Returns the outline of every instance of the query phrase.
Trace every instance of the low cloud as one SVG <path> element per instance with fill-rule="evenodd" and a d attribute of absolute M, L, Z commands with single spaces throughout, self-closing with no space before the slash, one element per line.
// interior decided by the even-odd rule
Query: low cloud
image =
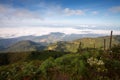
<path fill-rule="evenodd" d="M 109 9 L 111 12 L 117 13 L 120 13 L 120 6 L 116 6 Z"/>
<path fill-rule="evenodd" d="M 68 8 L 65 8 L 64 11 L 65 15 L 71 16 L 72 15 L 84 15 L 84 11 L 80 10 L 76 10 Z"/>
<path fill-rule="evenodd" d="M 52 32 L 59 32 L 67 34 L 97 34 L 110 35 L 110 30 L 99 30 L 87 29 L 83 29 L 79 30 L 81 29 L 69 28 L 70 27 L 66 28 L 57 28 L 53 27 L 55 28 L 45 27 L 30 27 L 32 28 L 26 27 L 19 27 L 17 28 L 14 27 L 10 28 L 0 28 L 0 37 L 9 38 L 22 36 L 26 36 L 30 35 L 39 36 L 51 33 Z M 113 33 L 115 35 L 116 35 L 120 34 L 120 31 L 118 31 L 114 30 Z"/>
<path fill-rule="evenodd" d="M 80 33 L 79 30 L 71 28 L 57 28 L 43 27 L 34 27 L 28 28 L 30 27 L 23 27 L 25 28 L 21 27 L 17 27 L 19 28 L 11 27 L 13 28 L 0 28 L 0 37 L 9 38 L 14 37 L 25 36 L 30 35 L 39 36 L 51 33 L 52 32 L 60 32 L 68 34 L 77 33 L 75 34 Z"/>

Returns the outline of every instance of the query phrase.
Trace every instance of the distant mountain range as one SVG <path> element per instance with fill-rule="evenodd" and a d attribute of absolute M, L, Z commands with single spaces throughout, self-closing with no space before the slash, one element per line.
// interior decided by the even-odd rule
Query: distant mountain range
<path fill-rule="evenodd" d="M 106 48 L 109 48 L 109 37 L 107 36 L 103 37 L 91 38 L 82 38 L 71 41 L 72 39 L 70 40 L 69 38 L 67 42 L 67 40 L 63 40 L 62 36 L 64 37 L 65 35 L 61 33 L 50 33 L 53 35 L 46 35 L 39 38 L 37 38 L 33 36 L 31 36 L 31 38 L 27 37 L 23 38 L 23 37 L 19 39 L 20 38 L 14 39 L 12 39 L 8 40 L 10 39 L 4 40 L 8 43 L 4 43 L 4 45 L 7 44 L 5 45 L 9 47 L 7 47 L 2 49 L 1 47 L 2 50 L 0 50 L 2 52 L 20 52 L 33 51 L 48 50 L 60 51 L 67 52 L 75 52 L 79 49 L 78 48 L 81 41 L 81 44 L 82 48 L 95 48 L 93 47 L 99 48 L 103 48 L 103 42 L 104 44 L 103 40 L 106 39 Z M 117 44 L 119 44 L 120 42 L 120 35 L 116 35 L 116 37 L 114 34 L 112 41 L 112 45 Z M 12 42 L 11 43 L 7 42 L 7 40 Z M 12 44 L 10 46 L 6 45 L 8 44 Z M 31 40 L 24 40 L 26 39 L 31 39 Z M 35 41 L 32 41 L 32 38 L 33 38 L 34 38 L 33 40 Z M 14 41 L 15 40 L 17 41 Z M 64 41 L 61 41 L 62 40 Z"/>
<path fill-rule="evenodd" d="M 4 38 L 0 37 L 0 50 L 3 50 L 7 48 L 20 41 L 27 40 L 29 40 L 35 42 L 40 43 L 45 46 L 51 43 L 53 43 L 61 41 L 70 41 L 82 38 L 87 37 L 95 37 L 102 36 L 104 35 L 96 34 L 66 34 L 58 32 L 53 32 L 55 33 L 46 34 L 48 35 L 36 36 L 31 35 L 29 36 L 24 36 L 13 38 Z"/>

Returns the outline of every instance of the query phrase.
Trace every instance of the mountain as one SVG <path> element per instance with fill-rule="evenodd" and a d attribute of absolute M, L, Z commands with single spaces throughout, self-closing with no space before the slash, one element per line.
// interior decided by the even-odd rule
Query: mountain
<path fill-rule="evenodd" d="M 70 35 L 66 35 L 63 39 L 63 41 L 71 41 L 82 38 L 89 37 L 94 37 L 105 36 L 101 34 L 68 34 Z"/>
<path fill-rule="evenodd" d="M 33 39 L 32 40 L 32 41 L 39 42 L 52 43 L 62 40 L 65 35 L 64 33 L 57 32 L 53 32 L 51 33 L 46 35 L 38 36 L 37 36 Z"/>
<path fill-rule="evenodd" d="M 65 40 L 64 37 L 65 39 L 65 34 L 59 33 L 51 33 L 50 35 L 46 35 L 42 36 L 39 38 L 37 38 L 33 36 L 31 36 L 23 38 L 23 37 L 19 39 L 17 38 L 18 39 L 13 39 L 9 40 L 11 41 L 10 43 L 8 39 L 4 40 L 7 42 L 3 44 L 7 45 L 8 46 L 8 47 L 2 49 L 2 46 L 1 48 L 2 50 L 1 51 L 13 52 L 34 51 L 44 50 L 44 49 L 48 50 L 52 50 L 66 52 L 75 52 L 79 49 L 78 48 L 81 41 L 81 44 L 82 48 L 92 48 L 97 47 L 95 48 L 100 48 L 104 49 L 103 48 L 104 39 L 106 39 L 106 48 L 109 48 L 109 37 L 107 36 L 103 37 L 91 38 L 81 38 L 76 40 L 70 41 L 72 40 Z M 120 35 L 116 35 L 116 37 L 114 34 L 112 41 L 113 46 L 115 44 L 119 44 L 120 42 Z M 28 40 L 26 39 L 33 39 L 34 41 Z M 51 43 L 47 45 L 46 44 L 46 43 Z M 37 42 L 34 42 L 35 40 Z M 11 45 L 9 46 L 7 44 Z M 68 38 L 67 36 L 66 39 Z M 27 40 L 22 40 L 25 39 Z M 36 40 L 38 39 L 39 41 Z M 78 36 L 77 38 L 79 38 Z M 60 36 L 57 36 L 58 35 Z M 21 40 L 23 41 L 20 41 Z M 48 47 L 45 47 L 46 46 Z"/>
<path fill-rule="evenodd" d="M 13 38 L 6 38 L 8 39 L 4 38 L 1 38 L 0 41 L 0 50 L 3 50 L 16 43 L 20 41 L 27 40 L 28 40 L 40 43 L 44 45 L 48 45 L 46 44 L 51 43 L 58 41 L 60 41 L 65 34 L 63 33 L 55 32 L 57 33 L 51 33 L 46 35 L 38 36 L 31 36 L 33 35 L 28 36 L 24 36 Z"/>
<path fill-rule="evenodd" d="M 26 41 L 20 41 L 7 48 L 5 51 L 10 52 L 20 52 L 33 51 L 37 51 L 42 50 L 46 47 L 38 43 L 35 43 L 35 42 L 28 40 L 24 40 Z"/>
<path fill-rule="evenodd" d="M 111 39 L 107 36 L 103 37 L 91 38 L 85 38 L 79 39 L 72 41 L 67 41 L 69 42 L 63 41 L 58 42 L 48 45 L 49 46 L 45 49 L 50 50 L 60 51 L 67 52 L 77 52 L 80 42 L 81 42 L 81 47 L 84 48 L 102 48 L 103 50 L 104 40 L 105 38 L 106 40 L 106 49 L 110 48 L 109 47 L 109 43 L 110 43 L 109 39 Z M 116 43 L 116 45 L 120 43 L 120 35 L 116 35 L 118 36 L 113 36 L 112 43 L 112 45 L 115 45 Z"/>
<path fill-rule="evenodd" d="M 102 36 L 104 35 L 96 34 L 66 34 L 58 32 L 53 32 L 51 33 L 46 35 L 38 36 L 28 35 L 30 36 L 24 36 L 13 38 L 6 38 L 8 39 L 2 38 L 0 40 L 0 50 L 3 50 L 16 43 L 20 41 L 27 40 L 33 41 L 34 42 L 41 43 L 41 44 L 46 46 L 46 45 L 57 42 L 62 41 L 71 41 L 82 38 L 87 37 L 93 37 Z"/>
<path fill-rule="evenodd" d="M 9 39 L 0 39 L 0 50 L 4 50 L 5 49 L 11 45 L 19 41 L 19 40 L 15 38 L 11 38 Z"/>

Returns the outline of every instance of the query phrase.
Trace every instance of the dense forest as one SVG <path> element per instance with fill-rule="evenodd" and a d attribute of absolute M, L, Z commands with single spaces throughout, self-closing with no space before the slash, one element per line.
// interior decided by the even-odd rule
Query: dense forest
<path fill-rule="evenodd" d="M 36 52 L 38 51 L 27 52 L 5 53 L 1 53 L 0 56 L 0 65 L 1 63 L 0 70 L 0 80 L 119 80 L 120 78 L 120 43 L 119 45 L 115 45 L 110 49 L 112 50 L 103 50 L 96 48 L 90 48 L 78 49 L 78 52 L 74 53 L 66 52 L 48 51 L 42 51 Z"/>

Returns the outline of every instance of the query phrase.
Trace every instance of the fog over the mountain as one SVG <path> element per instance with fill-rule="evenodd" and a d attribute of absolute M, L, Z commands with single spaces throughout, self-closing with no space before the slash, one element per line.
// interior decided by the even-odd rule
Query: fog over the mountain
<path fill-rule="evenodd" d="M 17 27 L 19 28 L 14 27 L 10 28 L 8 27 L 6 28 L 0 28 L 0 37 L 7 38 L 17 37 L 22 36 L 29 36 L 27 35 L 39 36 L 51 33 L 52 32 L 59 32 L 67 34 L 98 34 L 109 35 L 110 34 L 110 30 L 106 29 L 107 30 L 99 29 L 91 29 L 82 27 L 78 28 L 74 28 L 66 27 L 62 28 L 58 27 L 59 28 L 52 27 L 54 28 L 46 27 Z M 119 35 L 120 33 L 120 31 L 118 30 L 112 30 L 114 31 L 114 35 Z"/>

